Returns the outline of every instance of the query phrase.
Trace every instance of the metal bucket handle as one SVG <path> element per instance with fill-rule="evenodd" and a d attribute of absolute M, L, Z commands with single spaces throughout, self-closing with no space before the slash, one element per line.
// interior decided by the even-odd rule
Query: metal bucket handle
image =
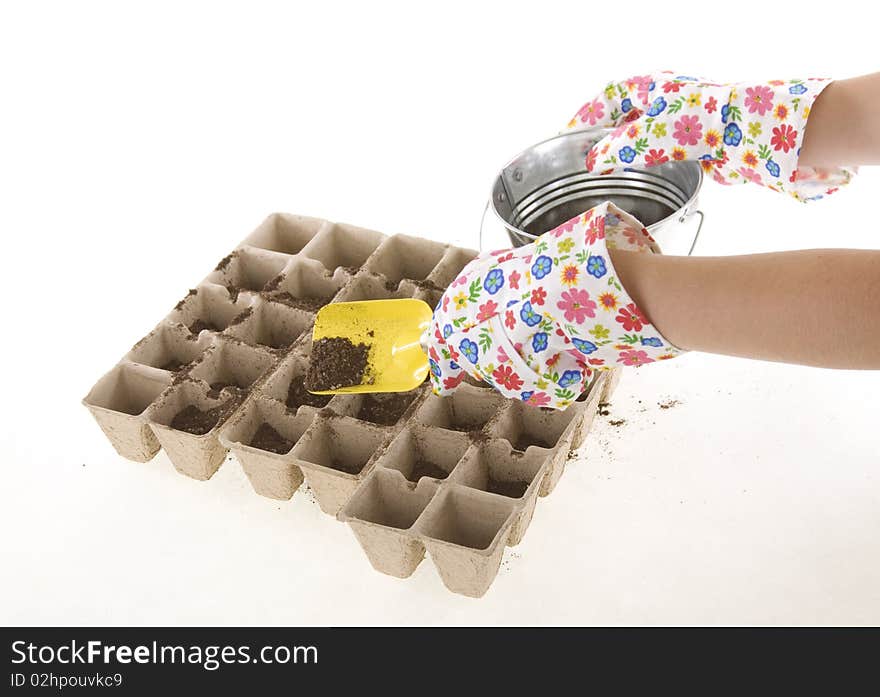
<path fill-rule="evenodd" d="M 687 255 L 691 256 L 696 246 L 705 218 L 705 214 L 699 209 L 694 209 L 683 214 L 677 221 L 683 223 L 696 214 L 699 216 L 699 222 L 695 236 Z M 478 249 L 483 252 L 483 232 L 485 225 L 485 219 L 491 202 L 487 199 L 481 219 L 478 238 Z M 538 239 L 538 236 L 518 229 L 516 233 L 533 240 Z"/>

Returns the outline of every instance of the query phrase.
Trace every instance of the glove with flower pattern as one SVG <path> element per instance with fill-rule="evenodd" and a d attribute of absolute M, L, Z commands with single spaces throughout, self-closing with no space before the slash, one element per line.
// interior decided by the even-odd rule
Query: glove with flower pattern
<path fill-rule="evenodd" d="M 666 72 L 633 77 L 624 81 L 610 83 L 601 94 L 586 103 L 569 122 L 568 130 L 603 126 L 615 129 L 592 148 L 586 158 L 586 170 L 605 173 L 627 166 L 651 166 L 677 160 L 698 160 L 706 173 L 721 184 L 756 183 L 805 201 L 821 198 L 849 182 L 856 168 L 825 170 L 798 166 L 798 159 L 812 103 L 831 80 L 824 78 L 774 80 L 764 83 L 721 84 Z"/>
<path fill-rule="evenodd" d="M 540 236 L 534 243 L 511 250 L 484 253 L 468 264 L 444 294 L 434 314 L 428 343 L 433 391 L 440 395 L 454 391 L 467 374 L 487 382 L 507 397 L 519 399 L 530 405 L 564 409 L 586 389 L 594 370 L 605 370 L 620 366 L 637 366 L 674 357 L 681 352 L 661 335 L 631 299 L 617 277 L 607 249 L 634 250 L 643 253 L 659 253 L 658 247 L 640 222 L 608 201 Z"/>

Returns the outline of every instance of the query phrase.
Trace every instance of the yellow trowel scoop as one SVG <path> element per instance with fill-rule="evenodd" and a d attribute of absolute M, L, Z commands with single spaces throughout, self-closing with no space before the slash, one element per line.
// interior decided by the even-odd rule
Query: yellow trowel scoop
<path fill-rule="evenodd" d="M 366 370 L 361 384 L 329 390 L 312 391 L 317 394 L 376 393 L 409 391 L 420 385 L 426 378 L 429 366 L 426 350 L 422 345 L 422 336 L 431 324 L 432 309 L 426 302 L 414 299 L 392 299 L 334 303 L 326 305 L 317 313 L 313 331 L 313 342 L 326 338 L 342 337 L 356 345 L 362 343 L 369 347 Z"/>

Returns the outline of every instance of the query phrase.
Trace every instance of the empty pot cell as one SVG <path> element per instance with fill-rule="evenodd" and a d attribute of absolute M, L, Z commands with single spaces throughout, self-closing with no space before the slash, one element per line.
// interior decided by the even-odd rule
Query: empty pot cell
<path fill-rule="evenodd" d="M 203 285 L 193 291 L 177 305 L 167 319 L 171 322 L 184 325 L 194 337 L 198 336 L 202 331 L 221 332 L 229 326 L 230 322 L 250 305 L 251 299 L 245 295 L 240 295 L 233 301 L 226 289 L 215 285 Z"/>
<path fill-rule="evenodd" d="M 508 407 L 499 417 L 492 429 L 492 435 L 506 439 L 514 449 L 523 452 L 532 446 L 547 449 L 556 447 L 560 438 L 574 418 L 582 413 L 579 405 L 562 411 L 532 407 L 519 401 L 511 400 Z"/>
<path fill-rule="evenodd" d="M 306 331 L 311 329 L 313 322 L 313 314 L 279 303 L 259 299 L 253 306 L 248 308 L 231 323 L 225 333 L 253 345 L 260 345 L 272 349 L 286 349 L 299 339 Z"/>
<path fill-rule="evenodd" d="M 418 388 L 407 392 L 383 394 L 349 394 L 337 396 L 333 408 L 337 413 L 381 426 L 393 426 L 398 422 L 421 393 Z"/>
<path fill-rule="evenodd" d="M 525 496 L 536 480 L 547 460 L 548 455 L 545 451 L 533 450 L 525 454 L 513 452 L 508 444 L 502 440 L 491 440 L 473 447 L 455 472 L 454 481 L 467 487 L 514 499 L 519 499 Z"/>
<path fill-rule="evenodd" d="M 183 474 L 199 480 L 207 480 L 213 475 L 225 459 L 227 450 L 218 440 L 217 431 L 241 404 L 243 397 L 237 394 L 224 393 L 220 398 L 209 398 L 207 387 L 201 383 L 185 380 L 167 391 L 148 411 L 149 420 L 154 432 L 175 468 Z"/>
<path fill-rule="evenodd" d="M 297 459 L 308 463 L 353 476 L 361 474 L 367 464 L 383 443 L 386 433 L 382 430 L 342 416 L 334 419 L 317 418 L 313 423 L 306 436 L 300 440 L 293 452 Z"/>
<path fill-rule="evenodd" d="M 291 262 L 282 275 L 273 280 L 266 288 L 269 297 L 273 300 L 307 312 L 315 313 L 332 299 L 350 278 L 346 273 L 340 271 L 333 273 L 326 270 L 320 263 L 307 259 L 297 258 Z"/>
<path fill-rule="evenodd" d="M 321 228 L 330 224 L 322 219 L 282 213 L 276 213 L 271 215 L 252 233 L 244 240 L 244 245 L 289 255 L 298 254 L 314 236 L 318 233 Z"/>
<path fill-rule="evenodd" d="M 464 434 L 438 429 L 413 425 L 400 432 L 377 461 L 377 466 L 399 471 L 409 481 L 417 483 L 424 478 L 443 480 L 447 478 L 465 454 L 471 442 Z"/>
<path fill-rule="evenodd" d="M 193 340 L 193 336 L 186 328 L 176 325 L 163 323 L 146 337 L 136 344 L 125 358 L 129 361 L 176 373 L 185 368 L 203 354 L 208 344 L 207 335 L 197 340 Z"/>
<path fill-rule="evenodd" d="M 384 277 L 377 274 L 364 273 L 357 276 L 337 295 L 336 302 L 353 302 L 370 300 L 410 298 L 405 289 L 401 289 Z"/>
<path fill-rule="evenodd" d="M 245 247 L 237 250 L 222 260 L 214 271 L 206 278 L 207 282 L 212 283 L 226 287 L 230 295 L 234 296 L 236 291 L 245 290 L 255 292 L 261 291 L 268 283 L 282 272 L 289 260 L 286 256 L 254 248 Z"/>
<path fill-rule="evenodd" d="M 228 391 L 246 393 L 260 377 L 268 372 L 275 363 L 275 358 L 265 350 L 228 340 L 221 339 L 209 348 L 203 357 L 191 370 L 189 374 L 192 379 L 203 381 L 209 388 L 208 396 L 215 398 Z"/>
<path fill-rule="evenodd" d="M 453 394 L 447 397 L 428 396 L 417 412 L 416 418 L 420 423 L 441 428 L 466 432 L 481 431 L 484 427 L 503 406 L 506 401 L 494 392 L 462 384 Z"/>
<path fill-rule="evenodd" d="M 406 532 L 418 518 L 434 495 L 437 487 L 427 480 L 417 487 L 412 487 L 398 473 L 385 470 L 375 470 L 368 477 L 339 514 L 339 519 L 348 523 L 372 565 L 379 572 L 402 578 L 410 577 L 424 557 L 424 544 Z"/>
<path fill-rule="evenodd" d="M 224 427 L 219 434 L 221 443 L 235 454 L 256 493 L 273 499 L 288 500 L 302 483 L 302 473 L 288 454 L 314 419 L 315 411 L 303 410 L 293 416 L 281 404 L 264 398 L 256 398 L 248 402 L 239 414 Z"/>
<path fill-rule="evenodd" d="M 415 525 L 413 530 L 420 532 L 445 586 L 451 591 L 472 597 L 480 597 L 485 594 L 498 572 L 506 539 L 515 514 L 515 503 L 509 499 L 451 485 L 438 494 L 431 502 Z"/>
<path fill-rule="evenodd" d="M 417 281 L 424 281 L 440 261 L 448 247 L 443 244 L 405 235 L 396 235 L 387 239 L 378 247 L 365 266 L 366 269 L 383 275 L 393 283 L 398 283 L 405 278 Z"/>
<path fill-rule="evenodd" d="M 428 277 L 428 280 L 442 289 L 452 283 L 461 272 L 466 265 L 476 257 L 478 253 L 473 250 L 463 248 L 451 247 L 446 252 L 441 260 Z"/>
<path fill-rule="evenodd" d="M 333 224 L 321 230 L 303 250 L 304 255 L 319 262 L 328 269 L 332 270 L 338 267 L 346 267 L 355 270 L 361 267 L 379 245 L 384 237 L 381 233 L 345 224 Z"/>
<path fill-rule="evenodd" d="M 171 384 L 171 376 L 158 370 L 136 365 L 120 364 L 100 379 L 83 401 L 117 452 L 125 458 L 141 462 L 149 461 L 160 448 L 158 441 L 141 415 L 147 408 Z"/>

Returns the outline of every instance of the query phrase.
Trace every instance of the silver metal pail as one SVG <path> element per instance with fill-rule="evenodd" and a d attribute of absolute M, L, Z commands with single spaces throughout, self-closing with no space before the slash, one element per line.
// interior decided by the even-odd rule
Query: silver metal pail
<path fill-rule="evenodd" d="M 605 129 L 590 129 L 562 134 L 532 146 L 515 157 L 501 170 L 494 183 L 489 204 L 515 246 L 528 244 L 542 234 L 607 200 L 633 215 L 644 224 L 666 254 L 692 254 L 705 216 L 697 207 L 697 197 L 703 181 L 702 167 L 696 162 L 670 162 L 648 168 L 629 168 L 606 175 L 590 174 L 585 169 L 586 152 L 609 131 Z M 699 216 L 699 222 L 695 233 L 689 233 L 686 223 L 691 216 Z M 480 231 L 481 245 L 485 221 L 485 211 Z"/>

